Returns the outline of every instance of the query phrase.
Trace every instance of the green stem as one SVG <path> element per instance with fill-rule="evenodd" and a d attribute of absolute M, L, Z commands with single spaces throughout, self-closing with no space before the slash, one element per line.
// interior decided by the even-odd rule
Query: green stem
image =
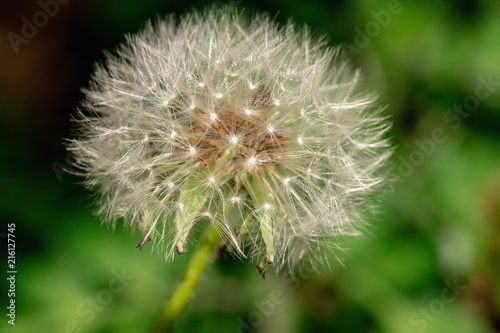
<path fill-rule="evenodd" d="M 153 330 L 153 333 L 164 333 L 172 331 L 176 323 L 182 315 L 187 306 L 190 299 L 203 273 L 206 269 L 214 256 L 215 251 L 220 241 L 220 237 L 215 228 L 211 227 L 202 237 L 195 251 L 192 255 L 182 278 L 166 306 L 163 310 Z"/>

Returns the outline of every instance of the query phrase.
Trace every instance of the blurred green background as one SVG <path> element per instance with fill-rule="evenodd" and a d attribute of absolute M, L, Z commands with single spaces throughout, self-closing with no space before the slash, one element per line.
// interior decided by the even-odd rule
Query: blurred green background
<path fill-rule="evenodd" d="M 330 45 L 342 45 L 349 50 L 355 65 L 363 68 L 367 87 L 377 91 L 394 123 L 393 140 L 398 147 L 393 158 L 394 187 L 382 195 L 382 202 L 365 236 L 341 241 L 346 251 L 331 257 L 331 272 L 307 273 L 293 280 L 270 273 L 265 281 L 260 278 L 253 265 L 235 260 L 218 260 L 204 278 L 176 332 L 387 332 L 391 333 L 438 332 L 500 332 L 500 1 L 490 0 L 430 1 L 386 0 L 324 1 L 235 1 L 238 7 L 268 11 L 283 23 L 291 16 L 296 22 L 308 24 L 316 33 L 327 33 Z M 180 276 L 190 254 L 177 257 L 174 263 L 167 264 L 159 256 L 134 248 L 141 236 L 118 228 L 115 232 L 102 227 L 94 215 L 93 197 L 78 184 L 79 179 L 60 171 L 67 163 L 62 139 L 70 136 L 70 114 L 83 96 L 79 89 L 87 84 L 93 63 L 103 59 L 102 50 L 111 50 L 124 40 L 124 33 L 136 32 L 147 18 L 207 6 L 207 1 L 124 0 L 72 1 L 60 5 L 56 13 L 29 38 L 12 43 L 13 33 L 21 36 L 25 17 L 31 22 L 43 6 L 34 1 L 4 1 L 0 6 L 0 185 L 0 207 L 1 233 L 7 233 L 7 223 L 16 224 L 16 327 L 7 324 L 7 265 L 5 239 L 2 239 L 0 332 L 64 332 L 123 333 L 148 332 Z"/>

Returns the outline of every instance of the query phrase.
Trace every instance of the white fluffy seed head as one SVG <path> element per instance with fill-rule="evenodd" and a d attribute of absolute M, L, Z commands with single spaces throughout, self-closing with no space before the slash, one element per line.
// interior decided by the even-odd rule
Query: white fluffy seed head
<path fill-rule="evenodd" d="M 322 259 L 325 247 L 336 247 L 332 239 L 342 235 L 353 234 L 365 208 L 363 200 L 381 185 L 379 171 L 390 154 L 389 144 L 384 138 L 389 126 L 374 104 L 374 96 L 359 90 L 360 76 L 338 54 L 339 50 L 327 47 L 324 42 L 312 39 L 306 29 L 299 31 L 291 24 L 280 27 L 265 15 L 256 16 L 250 21 L 245 20 L 242 14 L 229 6 L 184 16 L 177 25 L 173 16 L 147 26 L 140 33 L 128 37 L 126 42 L 96 70 L 78 116 L 82 135 L 72 140 L 69 147 L 88 186 L 100 192 L 100 214 L 113 225 L 117 219 L 124 218 L 126 225 L 143 230 L 145 239 L 153 239 L 170 259 L 177 244 L 185 244 L 191 227 L 207 216 L 236 254 L 261 262 L 263 258 L 280 266 L 287 263 L 291 267 L 304 259 Z"/>

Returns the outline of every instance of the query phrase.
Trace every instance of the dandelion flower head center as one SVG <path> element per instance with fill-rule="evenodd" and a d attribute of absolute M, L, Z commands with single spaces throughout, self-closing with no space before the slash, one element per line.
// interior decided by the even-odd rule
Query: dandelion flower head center
<path fill-rule="evenodd" d="M 251 92 L 248 103 L 249 108 L 237 106 L 224 106 L 217 102 L 213 111 L 202 107 L 193 108 L 190 115 L 191 123 L 182 130 L 183 135 L 176 138 L 178 142 L 178 153 L 183 155 L 193 163 L 197 163 L 200 168 L 208 168 L 213 167 L 215 173 L 223 172 L 227 175 L 238 168 L 246 168 L 251 172 L 256 172 L 267 165 L 270 166 L 284 160 L 286 155 L 286 137 L 273 126 L 269 124 L 269 110 L 272 106 L 270 91 L 264 85 L 260 85 Z M 220 165 L 215 163 L 222 160 L 225 162 Z"/>

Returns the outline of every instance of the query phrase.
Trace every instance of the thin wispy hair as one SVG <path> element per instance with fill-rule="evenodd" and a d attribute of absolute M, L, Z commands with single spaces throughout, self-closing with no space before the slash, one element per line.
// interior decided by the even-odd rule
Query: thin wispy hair
<path fill-rule="evenodd" d="M 335 249 L 341 236 L 357 234 L 367 208 L 366 200 L 383 185 L 383 167 L 391 153 L 390 144 L 386 137 L 390 124 L 377 105 L 375 95 L 362 88 L 362 78 L 359 70 L 354 70 L 338 48 L 330 48 L 324 38 L 312 37 L 307 27 L 297 28 L 292 22 L 281 26 L 264 13 L 247 20 L 245 13 L 228 6 L 185 15 L 178 20 L 172 16 L 148 24 L 137 34 L 128 36 L 114 54 L 106 54 L 106 62 L 97 66 L 76 117 L 79 127 L 77 136 L 68 143 L 79 173 L 85 177 L 85 185 L 98 191 L 99 216 L 113 227 L 122 218 L 125 225 L 144 232 L 139 247 L 149 240 L 170 260 L 176 252 L 184 252 L 193 226 L 215 225 L 230 253 L 259 263 L 263 261 L 293 267 L 301 261 L 323 263 L 330 247 Z"/>

